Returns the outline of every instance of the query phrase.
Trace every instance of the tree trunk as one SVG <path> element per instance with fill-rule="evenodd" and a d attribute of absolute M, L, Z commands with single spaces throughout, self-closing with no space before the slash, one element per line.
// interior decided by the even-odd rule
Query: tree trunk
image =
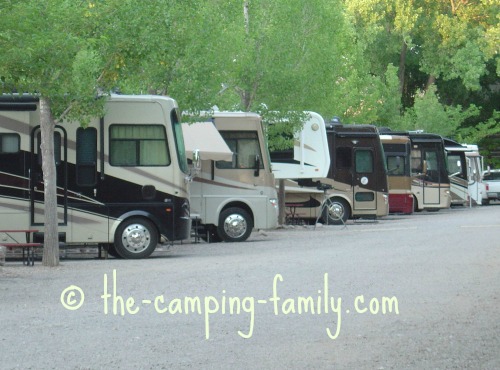
<path fill-rule="evenodd" d="M 425 92 L 427 92 L 427 91 L 431 85 L 433 85 L 436 81 L 436 77 L 433 75 L 429 75 L 427 83 L 425 88 Z"/>
<path fill-rule="evenodd" d="M 58 220 L 57 222 L 57 195 L 56 172 L 54 153 L 54 140 L 55 122 L 52 116 L 50 102 L 48 99 L 42 97 L 40 100 L 40 115 L 42 165 L 44 189 L 44 243 L 42 263 L 45 266 L 59 266 Z"/>
<path fill-rule="evenodd" d="M 286 180 L 281 179 L 277 181 L 279 181 L 278 196 L 278 208 L 279 212 L 278 217 L 278 224 L 283 226 L 286 222 L 285 217 L 286 217 L 285 210 L 285 188 L 284 181 Z"/>

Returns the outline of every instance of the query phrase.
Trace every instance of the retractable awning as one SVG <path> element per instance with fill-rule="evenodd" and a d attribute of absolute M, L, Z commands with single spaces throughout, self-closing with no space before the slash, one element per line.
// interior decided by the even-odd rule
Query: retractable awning
<path fill-rule="evenodd" d="M 192 152 L 198 148 L 201 160 L 214 160 L 231 161 L 233 153 L 219 133 L 212 122 L 196 122 L 194 123 L 183 123 L 182 126 L 185 147 L 187 158 L 192 158 Z"/>

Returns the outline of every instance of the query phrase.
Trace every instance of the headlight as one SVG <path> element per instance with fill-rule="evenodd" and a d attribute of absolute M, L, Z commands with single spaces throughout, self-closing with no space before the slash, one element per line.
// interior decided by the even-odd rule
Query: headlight
<path fill-rule="evenodd" d="M 275 198 L 270 198 L 269 200 L 272 206 L 276 208 L 278 208 L 278 200 Z"/>

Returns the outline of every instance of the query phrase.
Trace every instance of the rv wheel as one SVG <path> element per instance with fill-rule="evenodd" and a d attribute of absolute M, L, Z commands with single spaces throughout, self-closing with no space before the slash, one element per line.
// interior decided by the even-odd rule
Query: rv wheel
<path fill-rule="evenodd" d="M 330 198 L 325 201 L 328 203 L 324 206 L 322 218 L 324 223 L 328 224 L 339 225 L 344 224 L 349 219 L 350 215 L 350 208 L 348 203 L 344 200 L 340 198 Z"/>
<path fill-rule="evenodd" d="M 158 234 L 153 224 L 145 218 L 132 218 L 124 221 L 117 229 L 115 235 L 115 241 L 114 245 L 117 253 L 124 258 L 135 259 L 146 258 L 154 251 L 158 243 Z"/>
<path fill-rule="evenodd" d="M 226 242 L 238 242 L 245 241 L 249 236 L 253 228 L 253 222 L 249 214 L 241 208 L 233 207 L 234 208 L 229 208 L 221 212 L 217 232 L 221 239 Z"/>
<path fill-rule="evenodd" d="M 418 202 L 416 197 L 414 195 L 414 212 L 420 212 L 423 210 L 419 208 Z"/>

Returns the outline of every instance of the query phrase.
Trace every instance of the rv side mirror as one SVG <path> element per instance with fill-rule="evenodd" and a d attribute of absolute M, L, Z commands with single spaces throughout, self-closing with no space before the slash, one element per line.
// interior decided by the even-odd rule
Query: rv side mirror
<path fill-rule="evenodd" d="M 422 168 L 423 174 L 426 174 L 427 172 L 427 162 L 425 159 L 423 162 L 423 166 Z"/>
<path fill-rule="evenodd" d="M 260 174 L 260 164 L 261 162 L 260 157 L 261 156 L 257 155 L 255 157 L 255 166 L 254 177 L 258 177 Z"/>
<path fill-rule="evenodd" d="M 194 169 L 197 170 L 201 169 L 201 159 L 199 151 L 199 149 L 195 149 L 193 152 L 193 156 L 192 158 Z"/>

